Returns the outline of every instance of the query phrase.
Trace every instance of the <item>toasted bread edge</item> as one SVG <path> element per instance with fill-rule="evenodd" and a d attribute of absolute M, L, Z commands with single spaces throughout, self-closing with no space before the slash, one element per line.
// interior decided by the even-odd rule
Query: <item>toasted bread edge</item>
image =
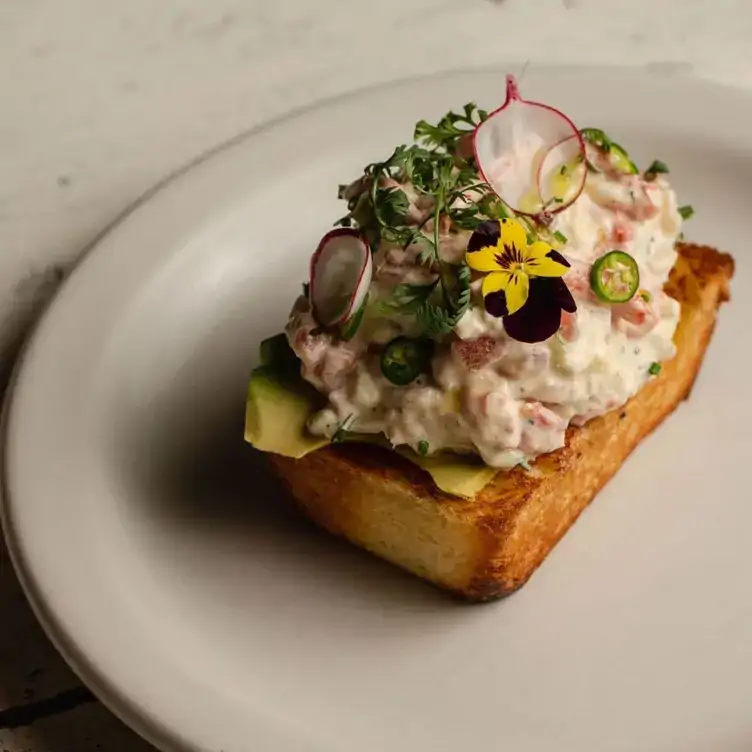
<path fill-rule="evenodd" d="M 666 289 L 683 307 L 676 336 L 677 356 L 627 404 L 578 428 L 570 428 L 564 448 L 538 458 L 529 473 L 519 468 L 500 474 L 472 501 L 457 499 L 438 490 L 427 473 L 393 452 L 370 445 L 331 445 L 297 460 L 269 454 L 270 463 L 289 488 L 300 509 L 318 525 L 468 600 L 485 601 L 505 596 L 522 586 L 638 444 L 650 433 L 690 394 L 713 332 L 720 303 L 729 300 L 729 283 L 735 269 L 732 257 L 707 246 L 679 244 L 679 256 Z"/>

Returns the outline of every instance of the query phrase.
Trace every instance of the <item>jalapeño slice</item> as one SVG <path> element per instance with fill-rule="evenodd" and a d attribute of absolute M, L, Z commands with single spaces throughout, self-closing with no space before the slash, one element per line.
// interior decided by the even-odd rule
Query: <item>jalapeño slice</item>
<path fill-rule="evenodd" d="M 638 264 L 632 256 L 622 251 L 613 250 L 598 259 L 592 266 L 590 277 L 591 286 L 596 296 L 601 300 L 608 303 L 625 303 L 632 299 L 638 290 L 640 278 Z"/>
<path fill-rule="evenodd" d="M 632 162 L 627 153 L 621 146 L 615 143 L 612 143 L 609 152 L 609 159 L 614 168 L 623 173 L 628 174 L 637 174 L 639 171 L 635 164 Z"/>
<path fill-rule="evenodd" d="M 585 128 L 580 131 L 581 136 L 584 140 L 607 152 L 611 144 L 610 140 L 603 130 L 594 128 Z"/>
<path fill-rule="evenodd" d="M 625 149 L 617 143 L 612 141 L 609 137 L 603 130 L 594 128 L 584 128 L 580 132 L 583 139 L 608 155 L 608 160 L 611 166 L 616 170 L 624 174 L 636 174 L 639 172 L 635 164 L 633 163 Z"/>
<path fill-rule="evenodd" d="M 416 379 L 420 374 L 426 372 L 430 365 L 430 360 L 433 353 L 433 342 L 426 339 L 414 339 L 401 336 L 392 340 L 386 345 L 381 360 L 381 369 L 384 376 L 392 383 L 399 386 L 406 386 Z"/>

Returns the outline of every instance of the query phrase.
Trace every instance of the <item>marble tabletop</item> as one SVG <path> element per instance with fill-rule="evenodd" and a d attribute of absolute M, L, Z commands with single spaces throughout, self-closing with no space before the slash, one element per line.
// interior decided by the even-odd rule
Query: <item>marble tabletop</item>
<path fill-rule="evenodd" d="M 311 0 L 65 0 L 0 0 L 0 390 L 27 330 L 81 253 L 109 223 L 150 187 L 203 152 L 260 123 L 326 97 L 376 83 L 440 70 L 508 62 L 535 65 L 555 63 L 639 66 L 659 76 L 699 76 L 735 86 L 752 87 L 751 0 Z M 150 748 L 109 714 L 74 677 L 42 634 L 24 600 L 4 549 L 0 546 L 0 752 L 139 752 Z M 711 117 L 698 104 L 698 117 Z"/>

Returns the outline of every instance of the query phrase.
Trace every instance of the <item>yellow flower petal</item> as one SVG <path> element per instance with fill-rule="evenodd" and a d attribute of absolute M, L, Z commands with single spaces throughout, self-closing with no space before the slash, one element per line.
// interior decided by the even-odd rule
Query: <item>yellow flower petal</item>
<path fill-rule="evenodd" d="M 546 242 L 538 241 L 529 247 L 525 255 L 524 266 L 525 272 L 533 276 L 544 277 L 561 277 L 569 270 L 568 266 L 548 256 L 553 249 Z"/>
<path fill-rule="evenodd" d="M 525 305 L 527 301 L 529 292 L 529 279 L 527 275 L 522 272 L 513 273 L 505 290 L 506 301 L 509 314 L 513 314 Z"/>
<path fill-rule="evenodd" d="M 498 246 L 488 246 L 479 250 L 465 253 L 465 256 L 468 266 L 475 271 L 488 273 L 497 271 L 501 268 L 496 257 L 499 251 Z"/>
<path fill-rule="evenodd" d="M 505 290 L 512 275 L 509 271 L 504 270 L 494 272 L 483 278 L 481 290 L 483 297 L 496 292 Z"/>
<path fill-rule="evenodd" d="M 490 274 L 483 279 L 482 286 L 482 293 L 484 297 L 500 291 L 504 292 L 508 314 L 516 313 L 527 301 L 529 289 L 529 280 L 527 275 L 522 272 L 497 271 Z"/>
<path fill-rule="evenodd" d="M 499 243 L 499 247 L 510 246 L 515 246 L 523 259 L 526 254 L 527 248 L 527 234 L 521 223 L 514 219 L 502 219 L 500 222 L 501 235 Z"/>

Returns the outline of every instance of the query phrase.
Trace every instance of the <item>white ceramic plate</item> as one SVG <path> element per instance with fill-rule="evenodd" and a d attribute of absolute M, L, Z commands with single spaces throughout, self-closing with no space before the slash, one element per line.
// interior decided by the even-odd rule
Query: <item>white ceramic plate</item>
<path fill-rule="evenodd" d="M 160 747 L 214 752 L 319 750 L 353 752 L 462 750 L 727 750 L 752 748 L 752 497 L 750 473 L 752 279 L 748 254 L 752 174 L 752 97 L 729 89 L 614 70 L 528 71 L 522 83 L 525 96 L 559 105 L 580 124 L 604 127 L 643 165 L 656 156 L 668 163 L 681 199 L 698 209 L 687 229 L 691 238 L 731 250 L 739 260 L 732 305 L 726 308 L 692 399 L 640 448 L 520 593 L 486 607 L 460 605 L 408 575 L 318 533 L 290 513 L 242 434 L 246 382 L 260 338 L 279 331 L 317 240 L 341 212 L 335 186 L 411 135 L 412 123 L 473 99 L 490 108 L 503 98 L 503 72 L 473 72 L 395 84 L 327 104 L 266 128 L 207 159 L 153 195 L 108 234 L 67 283 L 32 340 L 15 383 L 6 423 L 4 520 L 14 561 L 40 619 L 69 663 L 112 709 Z"/>

